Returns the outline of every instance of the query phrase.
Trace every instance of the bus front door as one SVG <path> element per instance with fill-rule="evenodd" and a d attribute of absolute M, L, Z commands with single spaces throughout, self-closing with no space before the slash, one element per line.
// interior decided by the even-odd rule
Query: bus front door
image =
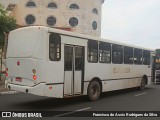
<path fill-rule="evenodd" d="M 82 93 L 83 84 L 84 76 L 84 47 L 78 46 L 72 46 L 66 45 L 64 48 L 64 96 L 73 95 L 83 94 Z"/>

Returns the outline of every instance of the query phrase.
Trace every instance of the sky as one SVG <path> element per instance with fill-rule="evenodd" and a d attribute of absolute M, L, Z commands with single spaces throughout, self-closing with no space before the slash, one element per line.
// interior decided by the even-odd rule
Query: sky
<path fill-rule="evenodd" d="M 130 44 L 143 47 L 154 49 L 160 48 L 160 0 L 105 0 L 104 4 L 102 6 L 102 26 L 101 37 L 103 38 Z"/>

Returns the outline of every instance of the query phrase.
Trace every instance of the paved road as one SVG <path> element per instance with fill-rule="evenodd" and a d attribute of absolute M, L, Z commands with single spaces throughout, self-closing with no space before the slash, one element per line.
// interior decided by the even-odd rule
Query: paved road
<path fill-rule="evenodd" d="M 0 98 L 0 111 L 67 111 L 64 113 L 69 114 L 74 114 L 79 113 L 76 111 L 129 111 L 160 111 L 160 85 L 152 85 L 147 87 L 144 91 L 140 91 L 135 89 L 130 89 L 118 91 L 104 93 L 99 100 L 92 102 L 87 101 L 87 97 L 85 96 L 73 98 L 61 99 L 57 99 L 45 97 L 41 97 L 23 93 L 21 93 L 10 95 L 1 95 Z M 151 120 L 160 120 L 160 118 L 136 118 L 136 120 L 138 119 Z M 128 118 L 124 118 L 123 117 L 119 118 L 107 118 L 107 120 L 109 119 L 114 120 L 116 119 L 121 120 L 128 120 Z M 57 113 L 57 115 L 63 116 L 63 114 Z M 104 119 L 104 117 L 102 118 L 98 118 L 100 119 Z M 129 119 L 133 119 L 135 118 L 131 118 Z"/>

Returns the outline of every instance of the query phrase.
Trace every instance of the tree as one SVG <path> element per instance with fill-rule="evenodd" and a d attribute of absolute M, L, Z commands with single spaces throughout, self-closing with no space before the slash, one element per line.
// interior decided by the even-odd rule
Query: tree
<path fill-rule="evenodd" d="M 12 30 L 16 29 L 17 25 L 16 26 L 16 21 L 13 17 L 7 16 L 7 10 L 6 12 L 1 4 L 0 7 L 0 45 L 2 48 L 3 44 L 4 46 L 5 34 L 7 34 Z"/>
<path fill-rule="evenodd" d="M 159 60 L 160 60 L 160 49 L 156 49 L 156 59 Z"/>

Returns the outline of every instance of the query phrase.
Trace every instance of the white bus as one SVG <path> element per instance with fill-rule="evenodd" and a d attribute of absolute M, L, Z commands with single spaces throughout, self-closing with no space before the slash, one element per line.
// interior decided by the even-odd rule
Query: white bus
<path fill-rule="evenodd" d="M 88 95 L 90 100 L 97 100 L 102 92 L 117 90 L 135 87 L 138 87 L 143 90 L 145 86 L 151 83 L 151 60 L 150 49 L 143 48 L 125 44 L 118 42 L 83 35 L 57 29 L 39 26 L 34 26 L 17 29 L 9 33 L 9 37 L 7 53 L 7 63 L 6 74 L 7 78 L 6 87 L 9 89 L 41 96 L 45 96 L 59 98 L 63 98 L 82 95 Z"/>

